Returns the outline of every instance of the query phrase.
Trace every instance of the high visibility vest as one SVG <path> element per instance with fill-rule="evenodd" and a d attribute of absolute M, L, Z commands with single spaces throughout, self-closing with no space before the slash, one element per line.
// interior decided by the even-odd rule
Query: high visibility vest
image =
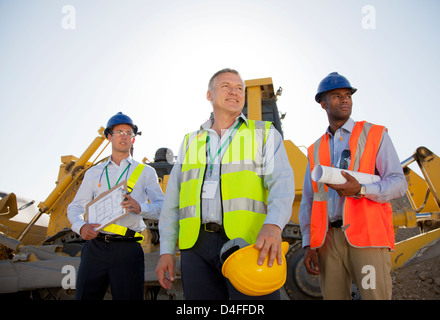
<path fill-rule="evenodd" d="M 221 170 L 220 187 L 223 215 L 223 223 L 226 235 L 229 239 L 242 238 L 250 244 L 254 243 L 266 217 L 267 211 L 267 196 L 268 192 L 264 187 L 262 174 L 263 166 L 262 150 L 267 138 L 271 124 L 270 122 L 249 120 L 247 125 L 244 121 L 238 129 L 221 159 Z M 201 196 L 206 168 L 206 154 L 207 130 L 194 132 L 186 135 L 184 141 L 184 158 L 181 171 L 182 180 L 181 184 L 179 206 L 179 249 L 189 249 L 196 243 L 201 225 Z"/>
<path fill-rule="evenodd" d="M 126 227 L 115 224 L 111 224 L 103 229 L 103 231 L 105 231 L 124 236 L 131 236 L 139 238 L 141 238 L 142 239 L 136 242 L 142 243 L 143 239 L 144 239 L 143 235 L 137 232 L 134 233 Z M 139 163 L 136 167 L 130 176 L 127 182 L 127 190 L 130 194 L 131 193 L 134 187 L 145 167 L 145 164 L 144 164 Z"/>
<path fill-rule="evenodd" d="M 348 243 L 355 247 L 384 247 L 394 249 L 395 238 L 393 226 L 393 216 L 391 203 L 379 203 L 366 198 L 345 197 L 343 208 L 343 227 Z M 374 174 L 375 172 L 376 157 L 385 127 L 361 121 L 356 123 L 350 136 L 349 145 L 351 153 L 351 161 L 348 170 Z M 327 211 L 328 188 L 325 184 L 312 181 L 314 191 L 310 230 L 311 234 L 311 248 L 320 248 L 324 243 L 329 225 Z M 329 134 L 327 133 L 307 149 L 311 173 L 316 165 L 331 166 L 329 139 Z"/>

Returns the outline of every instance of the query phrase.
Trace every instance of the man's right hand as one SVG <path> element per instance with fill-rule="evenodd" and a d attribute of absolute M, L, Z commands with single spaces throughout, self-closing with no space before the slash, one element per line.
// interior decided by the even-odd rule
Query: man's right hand
<path fill-rule="evenodd" d="M 97 237 L 99 233 L 99 232 L 95 230 L 95 228 L 100 226 L 100 224 L 86 224 L 82 226 L 80 230 L 80 234 L 84 241 L 85 240 L 91 240 Z"/>
<path fill-rule="evenodd" d="M 319 275 L 320 273 L 318 265 L 318 261 L 317 252 L 315 249 L 310 249 L 310 247 L 306 247 L 306 252 L 304 258 L 304 265 L 308 273 L 312 275 Z"/>
<path fill-rule="evenodd" d="M 171 254 L 164 254 L 162 255 L 161 255 L 157 266 L 155 271 L 159 281 L 163 288 L 167 289 L 171 289 L 174 279 L 174 269 L 175 265 L 174 256 Z M 167 274 L 168 272 L 168 276 L 167 278 Z"/>

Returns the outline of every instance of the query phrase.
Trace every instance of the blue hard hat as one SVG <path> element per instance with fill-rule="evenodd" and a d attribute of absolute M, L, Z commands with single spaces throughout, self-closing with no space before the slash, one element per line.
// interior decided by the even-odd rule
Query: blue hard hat
<path fill-rule="evenodd" d="M 138 127 L 135 125 L 130 117 L 126 115 L 121 112 L 118 112 L 117 114 L 113 116 L 108 120 L 106 129 L 104 131 L 104 135 L 107 137 L 110 132 L 110 129 L 114 126 L 120 124 L 127 124 L 131 126 L 132 126 L 135 136 L 138 132 Z"/>
<path fill-rule="evenodd" d="M 335 89 L 344 88 L 350 89 L 352 94 L 354 94 L 357 90 L 356 88 L 352 87 L 350 83 L 344 76 L 340 75 L 336 72 L 332 72 L 321 81 L 318 87 L 317 93 L 315 97 L 316 102 L 320 103 L 322 94 L 324 93 Z"/>

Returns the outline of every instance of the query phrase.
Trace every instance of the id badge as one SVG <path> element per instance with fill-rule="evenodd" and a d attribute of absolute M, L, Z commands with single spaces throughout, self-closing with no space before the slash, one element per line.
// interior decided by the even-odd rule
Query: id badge
<path fill-rule="evenodd" d="M 203 185 L 202 194 L 202 199 L 214 199 L 216 192 L 218 184 L 219 184 L 218 181 L 205 181 Z"/>

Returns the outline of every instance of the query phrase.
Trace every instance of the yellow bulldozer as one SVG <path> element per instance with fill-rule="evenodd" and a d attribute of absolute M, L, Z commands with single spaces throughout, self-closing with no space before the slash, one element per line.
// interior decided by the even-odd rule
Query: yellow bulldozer
<path fill-rule="evenodd" d="M 72 231 L 66 214 L 67 206 L 73 199 L 87 170 L 107 158 L 101 156 L 108 144 L 105 139 L 102 126 L 98 131 L 98 135 L 79 158 L 72 156 L 62 156 L 59 172 L 55 187 L 48 197 L 37 205 L 32 201 L 19 198 L 13 193 L 0 193 L 0 300 L 3 295 L 24 295 L 32 299 L 72 299 L 74 295 L 74 272 L 78 269 L 83 241 L 80 236 Z M 440 159 L 432 152 L 424 147 L 419 147 L 412 156 L 401 162 L 408 184 L 408 189 L 405 196 L 392 202 L 396 237 L 396 249 L 392 254 L 393 269 L 401 267 L 422 248 L 440 237 L 439 221 L 440 217 Z M 295 197 L 290 221 L 283 230 L 283 240 L 288 242 L 290 246 L 286 256 L 287 266 L 287 279 L 282 290 L 282 297 L 288 299 L 321 299 L 318 277 L 307 274 L 303 264 L 303 250 L 298 216 L 302 193 L 303 180 L 307 163 L 307 156 L 292 141 L 284 139 L 284 144 L 295 175 Z M 159 257 L 160 237 L 158 231 L 158 221 L 148 220 L 143 234 L 145 238 L 142 246 L 145 254 L 145 299 L 184 299 L 180 278 L 180 257 L 178 249 L 175 253 L 177 278 L 172 290 L 165 290 L 160 287 L 154 271 Z M 282 93 L 281 87 L 275 92 L 271 77 L 246 81 L 246 102 L 243 112 L 250 119 L 271 121 L 284 138 L 282 123 L 283 117 L 278 110 L 277 102 Z M 156 152 L 153 163 L 144 158 L 143 162 L 155 168 L 163 191 L 165 192 L 169 175 L 174 163 L 174 153 L 166 148 L 161 148 Z M 31 220 L 24 221 L 17 218 L 25 211 L 32 214 Z M 408 166 L 415 162 L 418 166 L 413 170 Z"/>

